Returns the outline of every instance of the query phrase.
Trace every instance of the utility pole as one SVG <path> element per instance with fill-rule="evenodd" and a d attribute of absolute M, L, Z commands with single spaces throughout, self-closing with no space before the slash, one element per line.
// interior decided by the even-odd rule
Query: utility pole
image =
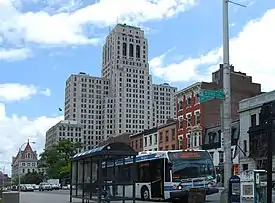
<path fill-rule="evenodd" d="M 230 76 L 231 74 L 229 58 L 229 32 L 228 11 L 228 0 L 223 0 L 223 87 L 225 94 L 225 98 L 223 106 L 223 123 L 224 133 L 223 131 L 224 139 L 224 152 L 225 156 L 224 165 L 224 174 L 225 186 L 225 190 L 228 190 L 228 183 L 229 179 L 231 176 L 232 162 L 231 149 L 231 80 L 230 82 L 231 77 Z"/>
<path fill-rule="evenodd" d="M 231 142 L 231 69 L 229 57 L 229 35 L 228 4 L 231 3 L 239 6 L 246 7 L 246 6 L 239 4 L 229 0 L 222 0 L 223 2 L 223 58 L 223 87 L 225 95 L 225 98 L 223 102 L 223 115 L 222 124 L 224 131 L 223 133 L 224 141 L 224 188 L 225 188 L 221 196 L 221 202 L 228 202 L 229 180 L 232 174 L 232 165 Z"/>
<path fill-rule="evenodd" d="M 224 143 L 224 191 L 221 198 L 223 198 L 223 202 L 228 201 L 229 181 L 230 178 L 232 174 L 232 166 L 231 143 L 231 76 L 230 78 L 231 72 L 229 58 L 229 33 L 228 10 L 228 0 L 222 0 L 223 2 L 223 87 L 225 95 L 225 98 L 223 102 L 223 121 L 222 119 L 224 132 L 223 131 Z"/>

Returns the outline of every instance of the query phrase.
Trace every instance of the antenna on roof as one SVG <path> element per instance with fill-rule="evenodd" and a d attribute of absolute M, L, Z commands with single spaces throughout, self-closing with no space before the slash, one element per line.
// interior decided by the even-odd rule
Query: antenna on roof
<path fill-rule="evenodd" d="M 29 144 L 29 138 L 27 141 L 27 144 Z"/>

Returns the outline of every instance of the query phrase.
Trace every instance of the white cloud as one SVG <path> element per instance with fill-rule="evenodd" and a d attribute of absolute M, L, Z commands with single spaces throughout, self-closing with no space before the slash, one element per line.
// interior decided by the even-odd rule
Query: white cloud
<path fill-rule="evenodd" d="M 8 38 L 12 35 L 31 42 L 54 45 L 63 44 L 95 44 L 99 43 L 99 39 L 95 38 L 88 38 L 85 34 L 84 25 L 93 25 L 99 27 L 106 27 L 115 24 L 119 17 L 120 22 L 130 22 L 134 24 L 140 23 L 153 20 L 159 20 L 172 17 L 181 12 L 183 12 L 191 6 L 193 6 L 197 0 L 130 0 L 103 0 L 72 12 L 62 12 L 52 15 L 49 14 L 44 11 L 21 13 L 14 7 L 11 0 L 0 0 L 0 34 Z"/>
<path fill-rule="evenodd" d="M 50 96 L 51 94 L 51 93 L 50 89 L 44 89 L 40 90 L 40 89 L 33 85 L 24 85 L 16 83 L 8 83 L 4 84 L 0 84 L 0 101 L 16 101 L 24 99 L 28 99 L 33 96 L 37 94 L 41 94 L 46 96 Z"/>
<path fill-rule="evenodd" d="M 0 46 L 0 61 L 11 61 L 22 60 L 27 58 L 31 56 L 32 56 L 31 52 L 30 50 L 25 48 L 17 49 L 2 49 Z M 0 37 L 0 43 L 1 41 L 1 36 Z M 0 25 L 1 27 L 1 22 Z M 1 12 L 1 8 L 0 10 Z M 1 31 L 0 33 L 1 34 Z"/>
<path fill-rule="evenodd" d="M 250 21 L 236 37 L 230 40 L 230 63 L 234 65 L 236 71 L 246 72 L 249 75 L 253 76 L 253 81 L 256 82 L 261 83 L 264 90 L 266 91 L 275 89 L 272 83 L 275 77 L 274 65 L 275 29 L 274 23 L 275 19 L 275 9 L 269 9 L 261 18 Z M 195 80 L 205 80 L 205 78 L 210 79 L 210 74 L 213 70 L 213 66 L 218 70 L 218 64 L 222 62 L 222 46 L 202 55 L 199 57 L 187 59 L 179 63 L 174 63 L 167 65 L 165 63 L 165 56 L 156 57 L 151 60 L 151 70 L 154 75 L 158 77 L 162 77 L 169 81 L 175 82 Z M 206 67 L 203 71 L 203 75 L 202 73 L 201 66 Z"/>
<path fill-rule="evenodd" d="M 3 162 L 11 163 L 12 157 L 16 155 L 20 146 L 29 139 L 37 143 L 31 147 L 39 153 L 41 153 L 44 148 L 45 136 L 45 132 L 53 125 L 64 118 L 62 116 L 55 118 L 51 118 L 43 116 L 31 120 L 26 117 L 20 117 L 16 115 L 12 115 L 11 117 L 8 117 L 5 112 L 5 105 L 0 102 L 0 126 L 1 142 L 0 160 Z M 10 173 L 10 167 L 5 171 Z M 2 167 L 0 162 L 0 168 Z"/>
<path fill-rule="evenodd" d="M 40 91 L 40 93 L 46 96 L 51 96 L 51 90 L 49 88 L 45 88 L 47 89 Z"/>

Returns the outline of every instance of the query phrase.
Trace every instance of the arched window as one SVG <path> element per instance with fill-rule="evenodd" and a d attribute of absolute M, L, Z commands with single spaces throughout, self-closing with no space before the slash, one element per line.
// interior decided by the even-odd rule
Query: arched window
<path fill-rule="evenodd" d="M 136 45 L 136 58 L 140 58 L 140 45 Z"/>
<path fill-rule="evenodd" d="M 123 56 L 126 56 L 127 54 L 127 45 L 124 41 L 123 46 Z"/>
<path fill-rule="evenodd" d="M 129 56 L 132 57 L 134 56 L 134 49 L 133 44 L 130 44 L 129 47 Z"/>

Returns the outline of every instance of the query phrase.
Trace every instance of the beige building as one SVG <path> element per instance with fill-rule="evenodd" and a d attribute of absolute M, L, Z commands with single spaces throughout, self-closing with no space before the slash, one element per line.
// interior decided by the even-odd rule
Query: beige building
<path fill-rule="evenodd" d="M 45 148 L 46 149 L 50 147 L 54 144 L 56 144 L 61 140 L 69 140 L 73 142 L 79 142 L 83 144 L 84 145 L 91 144 L 87 142 L 89 141 L 90 142 L 89 140 L 82 139 L 84 138 L 82 135 L 83 131 L 81 123 L 80 125 L 77 121 L 64 120 L 59 122 L 55 125 L 50 128 L 46 133 L 46 137 Z"/>
<path fill-rule="evenodd" d="M 18 175 L 20 171 L 20 176 L 22 176 L 30 172 L 32 172 L 39 171 L 37 165 L 38 158 L 37 155 L 36 151 L 33 151 L 29 143 L 30 142 L 28 142 L 24 150 L 19 151 L 15 157 L 12 157 L 12 179 L 14 179 L 18 178 Z"/>

